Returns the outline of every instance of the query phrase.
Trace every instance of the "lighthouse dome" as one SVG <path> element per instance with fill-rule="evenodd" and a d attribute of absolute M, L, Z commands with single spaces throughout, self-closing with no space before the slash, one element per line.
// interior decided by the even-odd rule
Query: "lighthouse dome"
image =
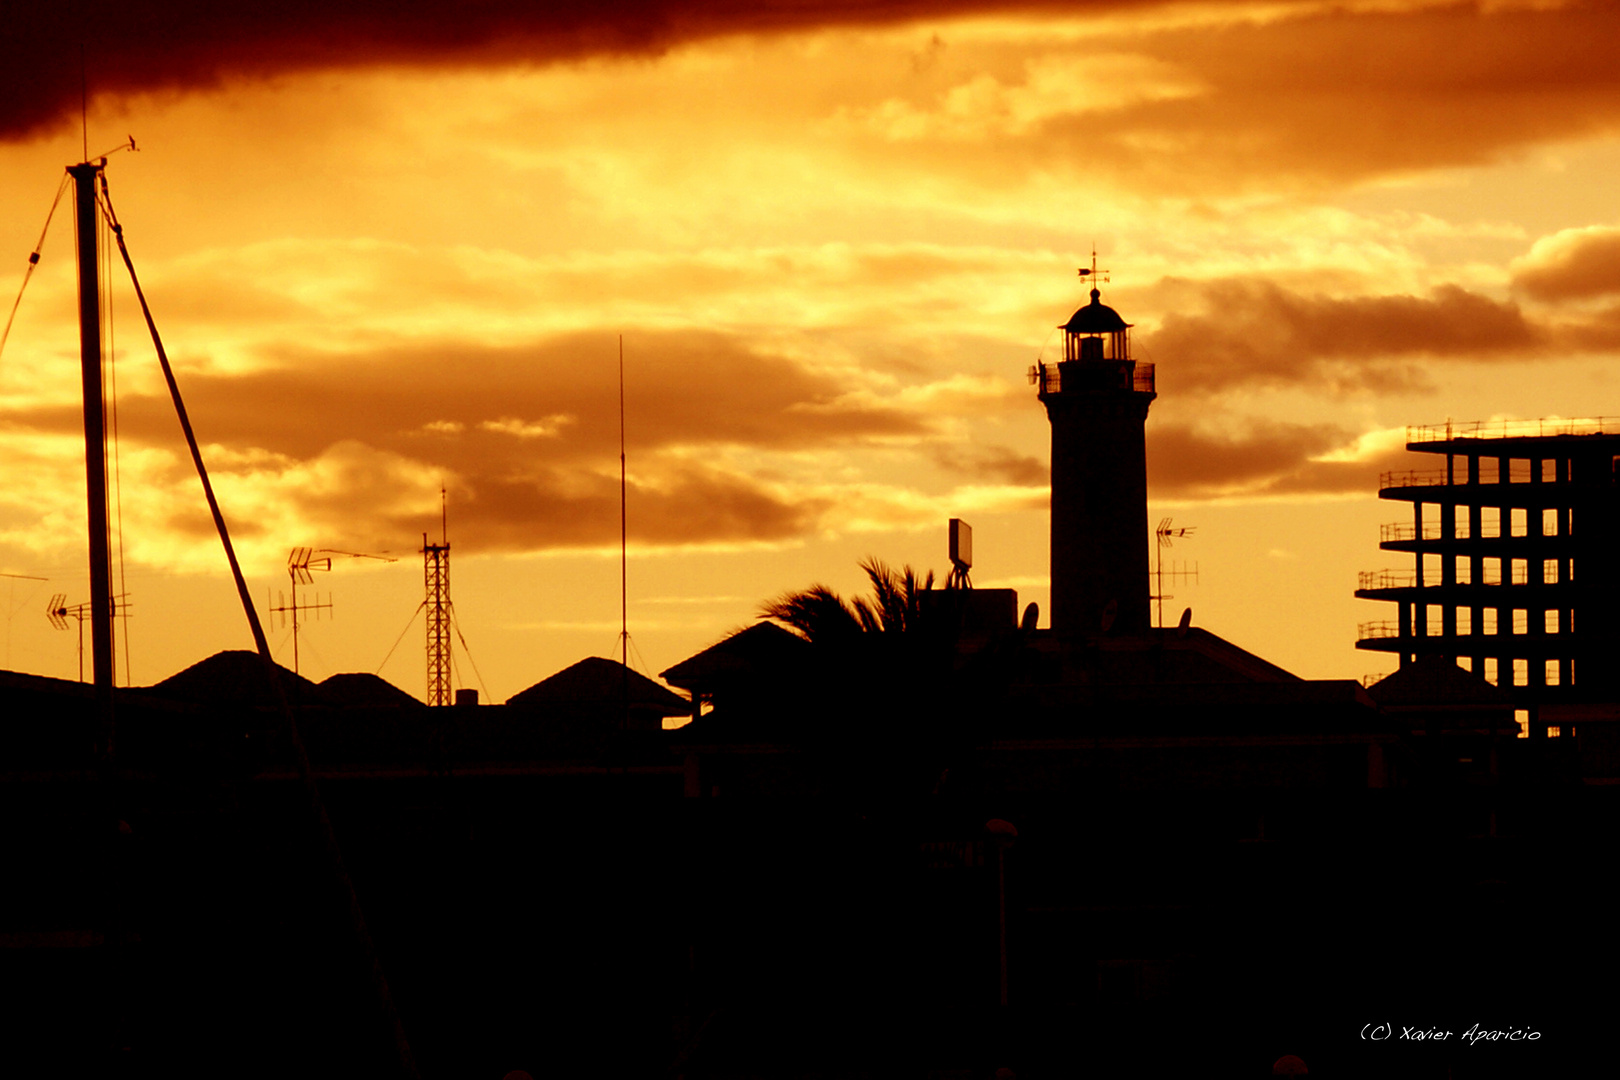
<path fill-rule="evenodd" d="M 1094 287 L 1090 292 L 1091 299 L 1089 305 L 1079 308 L 1062 328 L 1070 334 L 1092 334 L 1113 333 L 1126 330 L 1131 324 L 1126 324 L 1115 310 L 1100 303 L 1100 291 Z"/>

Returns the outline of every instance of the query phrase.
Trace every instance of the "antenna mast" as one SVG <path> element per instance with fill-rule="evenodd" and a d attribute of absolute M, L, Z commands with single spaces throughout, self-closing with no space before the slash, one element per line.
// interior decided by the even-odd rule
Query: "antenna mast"
<path fill-rule="evenodd" d="M 623 334 L 618 338 L 619 350 L 619 405 L 621 481 L 621 628 L 620 641 L 623 665 L 627 670 L 629 666 L 628 652 L 629 642 L 627 615 L 627 527 L 626 498 L 627 482 L 625 440 L 624 369 Z"/>
<path fill-rule="evenodd" d="M 1199 577 L 1196 563 L 1191 571 L 1173 563 L 1170 572 L 1163 568 L 1163 553 L 1165 548 L 1172 547 L 1174 539 L 1190 536 L 1195 532 L 1196 526 L 1172 527 L 1172 518 L 1164 517 L 1155 529 L 1156 548 L 1154 576 L 1156 587 L 1156 594 L 1150 598 L 1157 603 L 1157 625 L 1163 627 L 1163 601 L 1174 597 L 1164 592 L 1164 581 L 1167 573 L 1173 581 L 1190 581 L 1196 583 Z"/>
<path fill-rule="evenodd" d="M 87 494 L 92 655 L 92 669 L 101 727 L 97 739 L 97 753 L 110 757 L 113 751 L 113 610 L 107 493 L 104 401 L 100 315 L 97 200 L 95 186 L 105 164 L 105 159 L 67 167 L 75 185 L 81 353 Z"/>
<path fill-rule="evenodd" d="M 428 543 L 426 532 L 423 537 L 427 655 L 427 701 L 430 706 L 450 706 L 453 698 L 451 664 L 449 558 L 450 546 L 447 539 L 447 491 L 441 487 L 441 542 L 436 545 Z"/>

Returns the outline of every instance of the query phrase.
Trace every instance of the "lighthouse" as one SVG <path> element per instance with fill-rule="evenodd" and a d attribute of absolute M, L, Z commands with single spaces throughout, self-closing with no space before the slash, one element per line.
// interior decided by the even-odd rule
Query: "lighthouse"
<path fill-rule="evenodd" d="M 1063 359 L 1055 364 L 1038 363 L 1031 373 L 1052 427 L 1050 526 L 1051 627 L 1056 631 L 1086 635 L 1146 633 L 1151 625 L 1145 454 L 1145 419 L 1156 395 L 1153 364 L 1135 362 L 1130 353 L 1129 326 L 1114 309 L 1101 303 L 1101 292 L 1093 286 L 1089 301 L 1063 325 Z M 1081 271 L 1082 278 L 1096 275 L 1094 269 Z"/>

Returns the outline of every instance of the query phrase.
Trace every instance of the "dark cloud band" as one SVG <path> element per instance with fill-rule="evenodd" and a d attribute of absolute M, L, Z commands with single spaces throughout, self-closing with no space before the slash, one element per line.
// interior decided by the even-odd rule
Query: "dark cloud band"
<path fill-rule="evenodd" d="M 919 18 L 1009 10 L 1072 9 L 1073 5 L 1033 0 L 614 0 L 600 4 L 569 0 L 277 0 L 80 0 L 73 2 L 23 4 L 7 12 L 0 40 L 0 138 L 32 132 L 77 115 L 81 92 L 81 48 L 92 94 L 207 87 L 234 76 L 260 77 L 303 70 L 389 64 L 467 64 L 548 62 L 600 55 L 653 55 L 684 42 L 728 33 L 775 32 L 835 25 L 879 25 Z M 1141 6 L 1128 0 L 1092 0 L 1091 8 Z"/>

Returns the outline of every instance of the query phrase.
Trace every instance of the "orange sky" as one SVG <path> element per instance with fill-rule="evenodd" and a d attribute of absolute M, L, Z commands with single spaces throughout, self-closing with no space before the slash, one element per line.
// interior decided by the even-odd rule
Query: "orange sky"
<path fill-rule="evenodd" d="M 857 592 L 863 555 L 945 571 L 945 519 L 961 515 L 976 526 L 976 581 L 1045 604 L 1047 420 L 1024 374 L 1086 292 L 1075 274 L 1095 245 L 1142 358 L 1158 363 L 1159 396 L 1148 422 L 1151 515 L 1198 529 L 1169 554 L 1199 567 L 1166 608 L 1308 677 L 1360 677 L 1386 661 L 1352 649 L 1357 623 L 1386 613 L 1352 597 L 1356 571 L 1395 564 L 1377 548 L 1378 524 L 1403 515 L 1375 498 L 1379 470 L 1426 464 L 1401 450 L 1403 425 L 1484 418 L 1620 414 L 1610 370 L 1620 343 L 1620 8 L 1558 3 L 609 4 L 585 17 L 578 5 L 307 2 L 106 4 L 87 1 L 91 152 L 134 136 L 142 150 L 111 157 L 108 180 L 257 596 L 287 590 L 283 561 L 294 545 L 395 555 L 398 563 L 340 559 L 317 585 L 335 609 L 301 639 L 305 674 L 378 670 L 399 686 L 423 693 L 420 544 L 449 488 L 453 597 L 474 662 L 459 677 L 500 701 L 579 658 L 613 651 L 619 626 L 617 339 L 626 347 L 631 633 L 641 669 L 656 673 L 752 620 L 760 601 L 815 581 Z M 1 667 L 74 677 L 76 638 L 45 621 L 46 598 L 87 599 L 70 215 L 61 209 L 0 365 L 0 571 L 50 579 L 0 578 L 8 619 Z M 123 572 L 131 599 L 128 680 L 145 685 L 248 637 L 126 285 L 115 290 Z M 25 16 L 0 48 L 0 257 L 11 258 L 10 301 L 66 164 L 79 160 L 79 29 L 54 11 Z"/>

